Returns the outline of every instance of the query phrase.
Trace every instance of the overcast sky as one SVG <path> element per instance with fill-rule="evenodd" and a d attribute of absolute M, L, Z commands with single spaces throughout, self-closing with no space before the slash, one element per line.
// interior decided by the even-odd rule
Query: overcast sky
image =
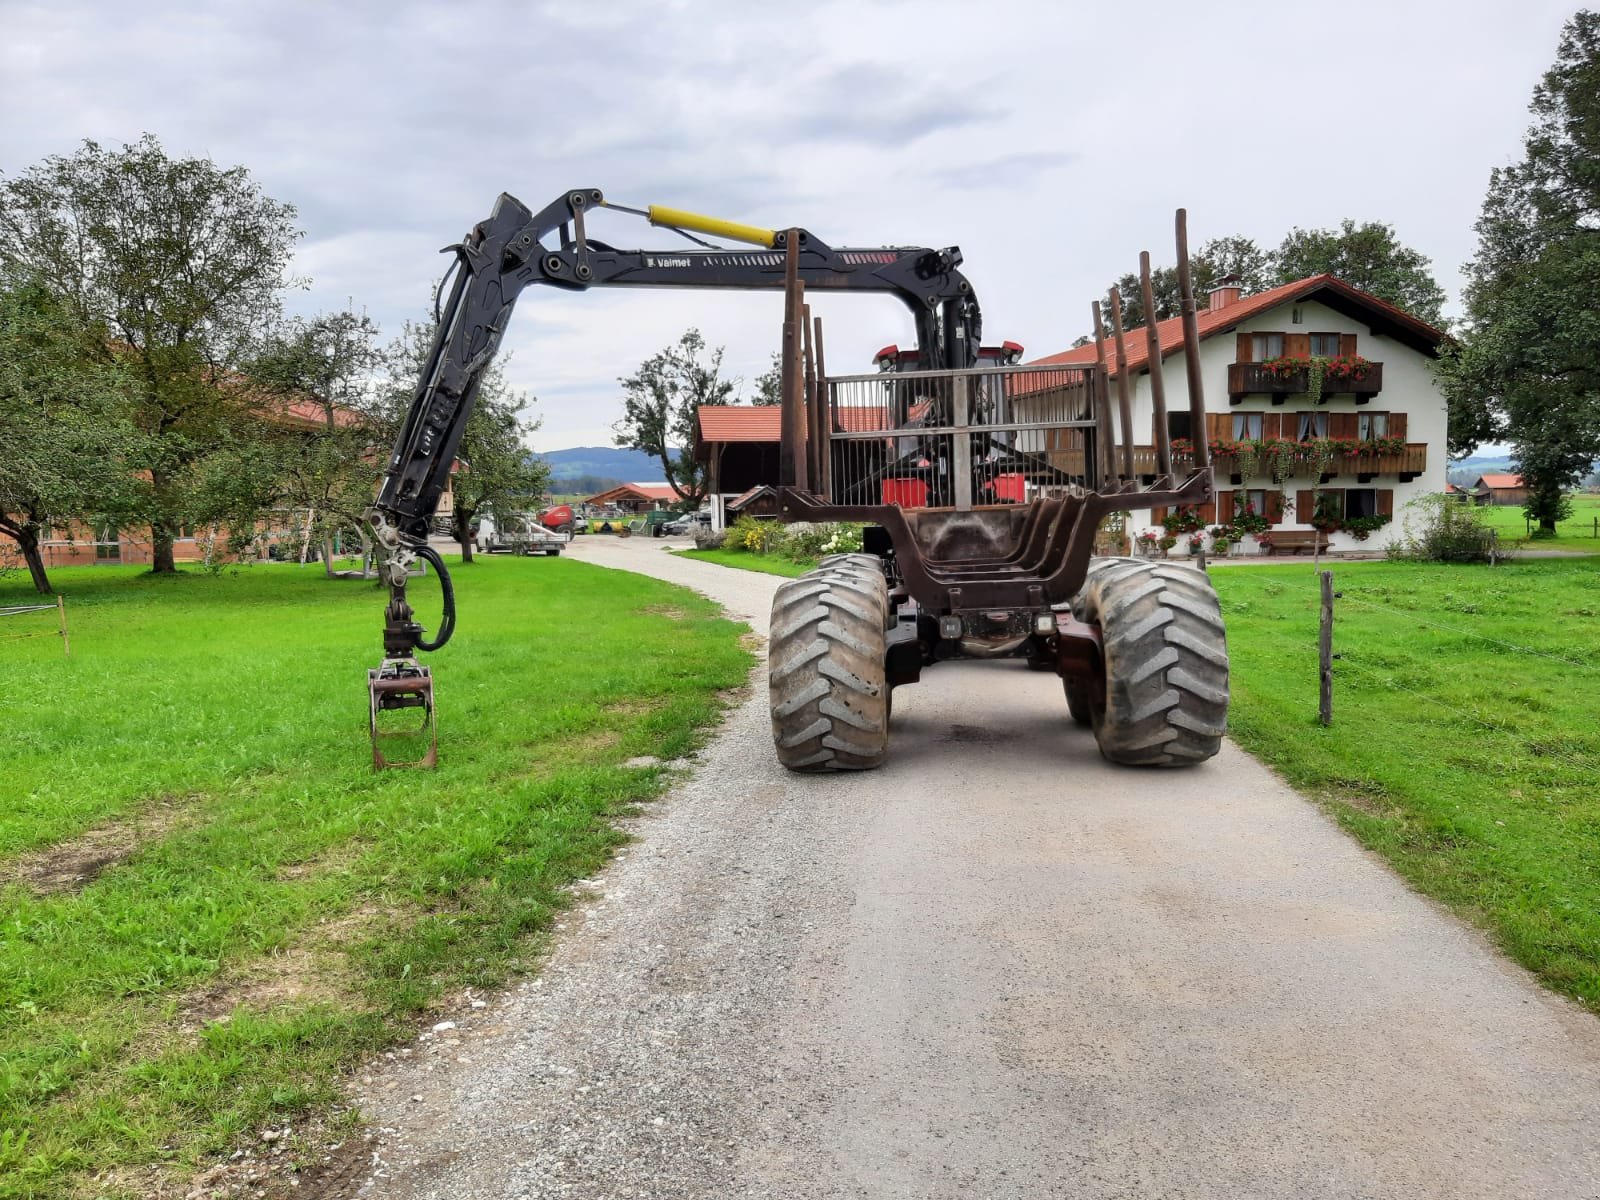
<path fill-rule="evenodd" d="M 597 187 L 622 204 L 660 203 L 769 226 L 802 225 L 832 245 L 960 245 L 985 315 L 986 341 L 1020 340 L 1032 357 L 1064 348 L 1088 326 L 1088 303 L 1145 249 L 1170 262 L 1172 210 L 1188 206 L 1192 244 L 1235 232 L 1272 247 L 1289 229 L 1376 218 L 1429 257 L 1455 308 L 1489 171 L 1519 155 L 1530 95 L 1574 6 L 1549 0 L 1347 0 L 1331 5 L 1153 0 L 1138 5 L 1006 2 L 682 3 L 303 2 L 0 0 L 0 171 L 10 176 L 89 137 L 113 146 L 153 132 L 169 152 L 247 166 L 270 195 L 296 205 L 305 234 L 294 266 L 313 283 L 288 304 L 306 314 L 355 302 L 391 332 L 423 313 L 444 259 L 435 252 L 487 215 L 502 189 L 536 210 L 571 187 Z M 607 443 L 620 408 L 616 379 L 693 324 L 726 352 L 730 371 L 752 381 L 779 342 L 780 295 L 611 290 L 576 295 L 530 289 L 504 342 L 512 383 L 538 397 L 537 450 Z M 914 343 L 908 314 L 888 297 L 818 297 L 832 370 L 865 369 L 879 345 Z M 676 235 L 604 213 L 590 232 L 623 247 L 678 248 Z"/>

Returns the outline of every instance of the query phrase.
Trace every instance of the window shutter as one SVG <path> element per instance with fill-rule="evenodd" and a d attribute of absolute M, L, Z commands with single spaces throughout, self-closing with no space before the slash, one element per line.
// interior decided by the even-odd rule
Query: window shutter
<path fill-rule="evenodd" d="M 1309 524 L 1315 509 L 1314 493 L 1309 490 L 1301 490 L 1296 492 L 1295 510 L 1295 520 L 1302 524 Z"/>
<path fill-rule="evenodd" d="M 1215 501 L 1199 506 L 1198 511 L 1203 522 L 1208 525 L 1217 523 L 1217 503 Z"/>
<path fill-rule="evenodd" d="M 1278 439 L 1282 437 L 1282 414 L 1276 413 L 1266 413 L 1263 419 L 1263 440 Z"/>
<path fill-rule="evenodd" d="M 1237 336 L 1237 344 L 1236 361 L 1240 363 L 1249 363 L 1253 361 L 1253 338 L 1251 334 L 1240 332 Z"/>
<path fill-rule="evenodd" d="M 1339 349 L 1341 355 L 1352 354 L 1357 354 L 1357 335 L 1353 334 L 1341 334 L 1339 340 Z"/>
<path fill-rule="evenodd" d="M 1217 523 L 1222 524 L 1228 524 L 1233 520 L 1235 509 L 1235 493 L 1231 491 L 1222 491 L 1217 494 L 1216 506 L 1217 510 Z"/>
<path fill-rule="evenodd" d="M 1160 526 L 1168 514 L 1168 509 L 1164 507 L 1151 509 L 1151 519 L 1154 526 Z"/>
<path fill-rule="evenodd" d="M 1226 441 L 1231 440 L 1232 429 L 1231 414 L 1226 412 L 1218 413 L 1207 412 L 1207 438 Z"/>
<path fill-rule="evenodd" d="M 1269 491 L 1266 497 L 1266 516 L 1270 523 L 1274 525 L 1281 523 L 1284 519 L 1285 511 L 1285 494 L 1280 491 Z"/>
<path fill-rule="evenodd" d="M 1376 489 L 1376 511 L 1378 515 L 1392 518 L 1394 507 L 1394 489 Z"/>
<path fill-rule="evenodd" d="M 1330 413 L 1329 418 L 1329 438 L 1354 440 L 1358 437 L 1357 414 L 1351 413 Z"/>
<path fill-rule="evenodd" d="M 1407 413 L 1392 413 L 1387 414 L 1387 436 L 1404 439 L 1407 435 Z"/>
<path fill-rule="evenodd" d="M 1303 333 L 1290 333 L 1285 336 L 1285 355 L 1290 356 L 1309 357 L 1310 349 L 1309 334 Z"/>

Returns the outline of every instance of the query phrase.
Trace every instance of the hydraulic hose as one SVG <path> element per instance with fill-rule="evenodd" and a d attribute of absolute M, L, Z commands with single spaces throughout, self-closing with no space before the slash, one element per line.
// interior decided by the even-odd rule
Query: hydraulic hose
<path fill-rule="evenodd" d="M 443 612 L 437 637 L 431 641 L 418 637 L 417 649 L 427 652 L 436 651 L 444 646 L 450 639 L 454 631 L 456 613 L 455 600 L 451 578 L 440 555 L 430 546 L 425 543 L 415 547 L 418 556 L 431 563 L 438 575 L 442 594 Z"/>

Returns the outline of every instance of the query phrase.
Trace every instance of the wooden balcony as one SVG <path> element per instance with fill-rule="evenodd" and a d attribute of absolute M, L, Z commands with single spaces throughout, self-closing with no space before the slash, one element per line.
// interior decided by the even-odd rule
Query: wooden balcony
<path fill-rule="evenodd" d="M 1260 363 L 1234 363 L 1229 366 L 1228 385 L 1230 404 L 1237 404 L 1250 395 L 1268 395 L 1273 405 L 1282 405 L 1289 396 L 1308 394 L 1309 389 L 1309 370 L 1300 370 L 1286 376 L 1278 376 Z M 1354 395 L 1357 404 L 1365 404 L 1382 390 L 1382 363 L 1371 363 L 1364 378 L 1359 380 L 1324 377 L 1322 389 L 1322 401 L 1333 395 Z"/>
<path fill-rule="evenodd" d="M 1404 452 L 1352 457 L 1338 454 L 1327 465 L 1326 477 L 1352 479 L 1359 483 L 1380 476 L 1397 476 L 1400 482 L 1409 482 L 1425 471 L 1428 443 L 1407 443 Z M 1248 481 L 1242 476 L 1237 455 L 1218 455 L 1212 462 L 1219 484 L 1226 486 L 1231 479 L 1237 485 Z M 1134 468 L 1137 476 L 1150 477 L 1156 475 L 1156 457 L 1153 445 L 1135 445 L 1134 450 Z M 1054 466 L 1074 474 L 1081 474 L 1084 469 L 1083 451 L 1053 451 L 1046 456 Z M 1311 464 L 1296 461 L 1290 467 L 1284 478 L 1304 481 L 1312 479 Z M 1193 470 L 1193 456 L 1174 455 L 1173 466 L 1175 475 L 1182 476 Z M 1250 480 L 1270 478 L 1269 464 L 1259 456 Z M 1120 470 L 1121 456 L 1119 448 L 1116 459 Z"/>
<path fill-rule="evenodd" d="M 1428 443 L 1407 443 L 1404 451 L 1385 454 L 1364 454 L 1353 458 L 1342 454 L 1335 455 L 1328 464 L 1324 475 L 1329 478 L 1354 478 L 1361 483 L 1378 476 L 1397 476 L 1401 482 L 1409 482 L 1425 471 Z M 1212 464 L 1218 479 L 1243 478 L 1237 455 L 1217 455 Z M 1290 467 L 1285 477 L 1291 479 L 1308 480 L 1312 478 L 1312 464 L 1296 461 Z M 1249 479 L 1270 478 L 1270 465 L 1264 457 L 1258 457 L 1257 463 Z M 1192 458 L 1174 458 L 1174 468 L 1179 473 L 1192 468 Z M 1153 464 L 1153 449 L 1149 459 Z M 1136 463 L 1141 461 L 1136 451 Z"/>

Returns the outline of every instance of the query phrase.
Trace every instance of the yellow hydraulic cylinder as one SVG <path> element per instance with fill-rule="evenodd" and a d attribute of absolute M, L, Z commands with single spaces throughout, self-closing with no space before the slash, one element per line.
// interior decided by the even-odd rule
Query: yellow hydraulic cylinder
<path fill-rule="evenodd" d="M 688 230 L 770 248 L 774 246 L 776 238 L 775 231 L 658 205 L 650 205 L 647 213 L 650 224 Z"/>

